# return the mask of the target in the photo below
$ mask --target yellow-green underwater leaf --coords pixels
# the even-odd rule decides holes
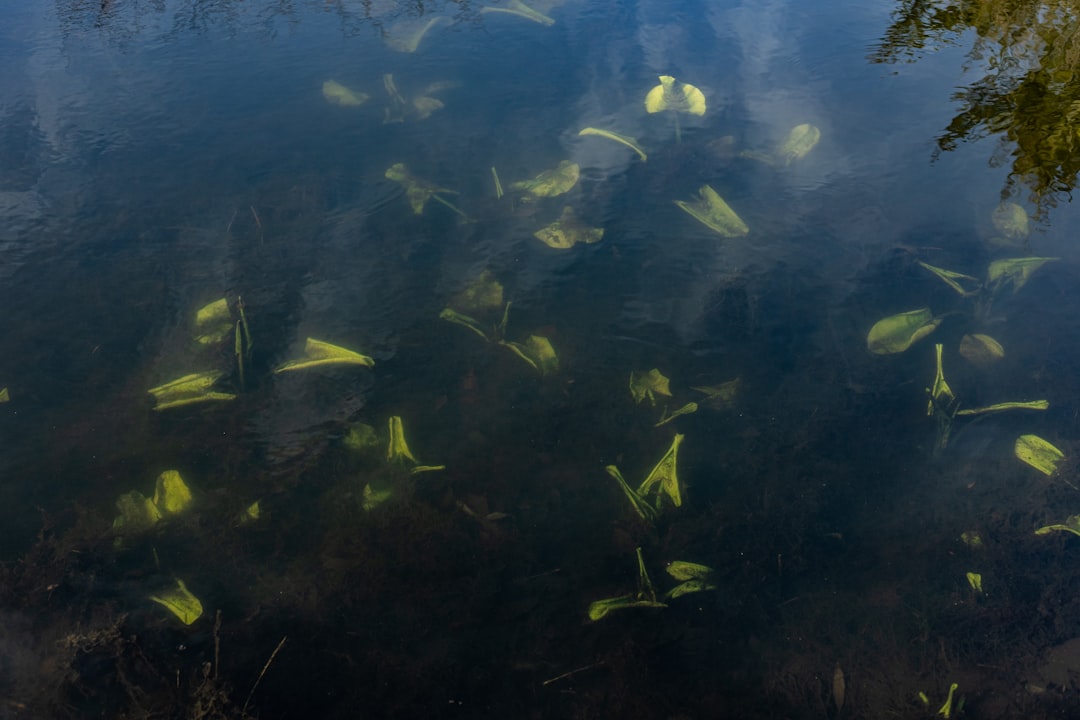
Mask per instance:
[[[936,364],[935,378],[931,387],[928,391],[930,398],[927,409],[927,416],[933,416],[937,410],[949,415],[953,412],[956,401],[956,397],[944,377],[942,360],[943,344],[935,344]]]
[[[636,403],[640,403],[648,397],[650,404],[655,405],[656,395],[671,397],[670,384],[669,379],[656,368],[644,373],[632,371],[630,375],[629,386],[631,394]]]
[[[203,608],[199,599],[190,592],[182,580],[176,579],[177,587],[173,590],[165,592],[160,595],[152,595],[149,599],[165,607],[183,623],[189,625],[196,621],[203,613]]]
[[[356,452],[366,452],[372,449],[378,445],[378,438],[377,433],[374,427],[365,423],[355,423],[350,426],[343,440],[343,444],[348,448]]]
[[[649,474],[637,491],[638,496],[646,498],[655,487],[657,492],[656,505],[659,509],[663,495],[667,495],[675,507],[680,507],[682,503],[681,490],[677,475],[677,454],[679,446],[684,438],[683,434],[676,434],[671,446]]]
[[[504,194],[503,188],[495,167],[491,166],[491,171],[496,193],[496,198],[501,199]]]
[[[976,365],[989,365],[1004,357],[1005,353],[1003,348],[997,340],[985,334],[965,334],[960,342],[959,352],[964,358]]]
[[[10,402],[10,395],[8,387],[0,387],[0,403]]]
[[[715,409],[722,409],[731,405],[734,401],[739,389],[741,379],[737,379],[716,385],[706,386],[692,386],[691,389],[704,394],[708,405]]]
[[[672,421],[678,417],[694,413],[698,410],[698,404],[694,402],[690,402],[668,414],[664,414],[659,422],[653,425],[656,427],[660,427]]]
[[[341,106],[350,107],[360,106],[368,100],[370,96],[365,93],[351,90],[338,82],[331,79],[325,81],[322,86],[322,92],[324,99],[333,104]]]
[[[995,289],[1002,287],[1011,282],[1014,292],[1022,288],[1028,281],[1034,272],[1045,264],[1060,259],[1049,257],[1025,257],[997,260],[992,262],[988,269],[988,285]]]
[[[458,208],[439,196],[440,193],[456,194],[454,191],[439,187],[427,181],[414,177],[403,163],[396,163],[385,171],[385,177],[402,185],[411,206],[415,214],[421,214],[429,200],[434,199],[463,217],[468,217]]]
[[[580,172],[580,165],[563,159],[556,168],[542,172],[531,180],[515,182],[511,185],[512,189],[526,192],[533,197],[552,197],[564,194],[574,187],[579,180]]]
[[[225,297],[201,307],[196,313],[194,330],[196,342],[201,345],[210,345],[219,343],[225,339],[233,328],[233,323],[229,307]]]
[[[559,370],[559,361],[554,349],[550,342],[545,336],[530,335],[524,343],[500,341],[500,344],[506,347],[524,360],[542,375],[548,375]]]
[[[624,493],[631,503],[634,509],[641,518],[651,523],[656,518],[656,510],[651,506],[628,485],[618,468],[613,465],[609,465],[604,468],[610,476],[615,479]]]
[[[393,493],[392,488],[375,489],[370,483],[363,488],[361,506],[366,511],[371,511],[383,504],[392,497]]]
[[[236,399],[234,394],[211,391],[211,386],[224,374],[219,371],[209,371],[200,373],[193,373],[148,390],[155,400],[155,412],[171,408],[212,401],[224,401]]]
[[[444,21],[443,17],[432,17],[399,22],[387,31],[385,38],[386,44],[393,49],[402,52],[412,53],[416,51],[425,35],[436,25]]]
[[[992,223],[1007,239],[1019,239],[1027,237],[1030,231],[1029,217],[1024,208],[1014,202],[1009,201],[1000,204],[992,213]]]
[[[161,512],[151,499],[147,498],[139,492],[134,490],[119,497],[116,503],[116,507],[120,514],[113,521],[112,530],[123,533],[135,533],[142,532],[150,528],[162,519]]]
[[[941,318],[934,318],[929,308],[920,309],[889,316],[878,321],[870,330],[867,336],[867,347],[873,354],[892,354],[905,351],[914,343],[933,332],[941,322]]]
[[[970,586],[975,593],[980,594],[983,592],[982,574],[970,571],[966,573],[966,578]]]
[[[711,568],[707,566],[695,563],[684,561],[672,561],[666,568],[667,573],[676,580],[686,581],[687,580],[705,580],[711,578],[715,571]]]
[[[1019,436],[1016,441],[1014,451],[1016,457],[1027,464],[1047,475],[1053,474],[1065,457],[1062,451],[1041,437],[1031,434]]]
[[[189,507],[193,500],[191,491],[177,470],[167,470],[160,474],[156,482],[155,492],[152,502],[163,515],[174,515],[180,513]]]
[[[479,312],[497,308],[502,310],[504,303],[504,289],[502,284],[496,279],[491,271],[485,269],[480,275],[463,290],[453,297],[449,303],[451,307],[462,312]]]
[[[1016,401],[999,403],[989,406],[977,408],[971,408],[959,410],[956,414],[958,416],[970,416],[1012,410],[1046,410],[1049,406],[1049,402],[1046,399],[1033,401]]]
[[[345,348],[311,338],[307,338],[303,357],[285,363],[274,370],[275,373],[279,373],[324,366],[337,365],[355,365],[370,367],[374,366],[374,360],[367,356]]]
[[[963,543],[970,548],[975,549],[980,549],[984,547],[984,542],[980,532],[976,530],[977,531],[966,531],[962,533],[960,537]]]
[[[481,8],[481,13],[502,13],[515,15],[546,26],[550,26],[554,24],[555,20],[548,16],[530,7],[520,0],[509,0],[506,8],[491,6]]]
[[[604,232],[603,228],[595,228],[585,225],[575,214],[572,207],[565,207],[560,219],[534,233],[535,237],[550,247],[557,249],[568,249],[579,243],[590,244],[598,242],[602,239]]]
[[[819,142],[821,135],[820,129],[810,124],[800,124],[791,129],[784,141],[779,146],[776,153],[778,161],[786,165],[807,155]]]
[[[666,608],[666,604],[658,601],[638,600],[635,594],[621,596],[594,601],[588,608],[588,616],[591,621],[598,621],[614,610],[633,608]]]
[[[487,341],[491,341],[491,339],[483,327],[478,321],[471,317],[458,312],[448,307],[441,311],[439,317],[444,320],[467,328]]]
[[[1080,537],[1080,515],[1074,515],[1067,518],[1065,522],[1061,524],[1054,524],[1041,527],[1034,531],[1036,535],[1046,535],[1056,531],[1070,532]]]
[[[662,596],[662,600],[672,600],[687,594],[715,590],[716,586],[704,580],[693,579],[683,582],[670,590]]]
[[[643,162],[647,160],[647,155],[638,145],[636,139],[607,130],[590,127],[587,127],[579,132],[579,136],[585,136],[589,135],[603,137],[624,145],[637,153]]]
[[[408,461],[414,464],[418,464],[418,462],[411,452],[406,441],[403,429],[402,419],[398,416],[391,416],[388,421],[389,431],[389,441],[386,454],[387,460],[391,462],[400,461]]]
[[[703,224],[726,237],[736,237],[745,235],[749,232],[749,228],[728,204],[708,185],[704,185],[699,190],[699,196],[696,200],[686,201],[676,200],[675,204]]]
[[[706,100],[701,90],[694,86],[677,81],[673,76],[663,75],[659,77],[660,84],[649,90],[645,100],[645,108],[648,113],[655,113],[663,111],[682,112],[700,116],[706,112]]]
[[[919,265],[931,272],[962,296],[968,296],[978,291],[979,287],[979,282],[977,278],[961,273],[933,266],[919,260]],[[974,287],[970,290],[966,288],[958,281],[967,280],[974,283]]]

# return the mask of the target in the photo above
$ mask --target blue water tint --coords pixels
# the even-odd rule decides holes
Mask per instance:
[[[729,717],[914,716],[921,690],[936,704],[961,676],[972,717],[1001,717],[1057,700],[999,688],[1041,684],[1042,653],[1066,640],[1078,613],[1066,541],[1033,536],[1032,529],[1080,511],[1070,470],[1046,480],[1012,456],[1017,435],[1037,432],[1073,456],[1078,408],[1075,215],[1062,187],[1057,205],[1012,194],[1037,221],[1030,235],[1003,241],[991,218],[1009,178],[1010,141],[992,136],[942,152],[938,143],[957,111],[952,96],[986,69],[970,52],[971,30],[895,64],[873,61],[904,2],[530,2],[554,21],[549,25],[468,2],[107,0],[97,2],[11,3],[0,9],[0,383],[12,398],[0,407],[0,554],[20,569],[0,576],[13,630],[0,638],[0,657],[29,656],[0,696],[47,714],[133,716],[131,697],[147,697],[141,711],[195,707],[220,689],[221,717],[241,717],[244,694],[283,635],[290,637],[253,698],[260,717],[450,716]],[[716,567],[715,588],[675,599],[664,610],[627,609],[588,623],[590,601],[637,592],[636,547],[661,593],[674,585],[663,569],[677,559]],[[112,527],[117,498],[135,489],[150,498],[159,472],[176,467],[195,491],[193,511],[118,541]],[[686,502],[650,526],[639,519],[604,468],[616,464],[636,488],[679,432],[686,435],[677,464]],[[933,382],[935,341],[945,344],[945,374],[964,407],[1049,398],[1051,410],[956,420],[951,446],[936,453],[925,388]],[[916,261],[984,278],[990,260],[1031,254],[1059,258],[986,307],[959,296]],[[904,354],[872,356],[865,335],[880,318],[926,306],[945,320]],[[216,370],[234,401],[155,412],[148,389],[189,373]],[[204,348],[193,342],[195,310],[224,296],[236,323],[242,303],[253,341],[238,372],[233,336]],[[275,373],[310,337],[369,354],[376,365]],[[723,237],[677,207],[709,184],[751,228],[744,237]],[[702,90],[706,114],[646,113],[644,98],[665,74]],[[148,600],[177,576],[200,597],[208,614],[187,630]],[[533,199],[512,188],[567,159],[580,165],[580,180],[563,196]],[[568,208],[602,241],[554,250],[533,237]],[[400,416],[417,459],[446,470],[414,475],[385,461],[389,417]],[[418,214],[386,169],[397,163],[443,191]],[[957,352],[964,334],[993,334],[1007,349],[1001,363],[977,366]],[[459,295],[487,270],[511,306],[463,310]],[[672,397],[634,404],[630,374],[655,368],[670,378]],[[542,376],[505,345],[548,338],[560,369]],[[802,158],[776,161],[777,146],[802,123],[820,128],[821,141]],[[89,629],[145,643],[71,641],[83,656],[56,655],[55,641]],[[635,138],[648,161],[620,143],[579,132],[592,126]],[[439,316],[449,306],[475,317],[488,340]],[[734,401],[710,403],[701,388],[738,380]],[[336,104],[328,80],[367,97],[361,104]],[[379,438],[374,450],[348,447],[363,424]],[[145,694],[112,693],[114,667]],[[848,674],[848,708],[836,697],[835,667]],[[413,52],[404,51],[411,30],[436,19]],[[963,579],[977,569],[990,590],[977,597]],[[699,410],[657,427],[663,416],[692,401]],[[987,539],[981,552],[958,541],[975,528]],[[393,491],[385,506],[368,507],[372,489]],[[256,499],[264,512],[253,524],[242,513]],[[110,663],[80,666],[84,654]]]

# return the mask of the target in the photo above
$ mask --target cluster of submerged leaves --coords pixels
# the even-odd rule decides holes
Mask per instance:
[[[928,306],[885,317],[874,324],[867,335],[867,346],[872,353],[883,355],[901,353],[932,333],[951,316],[968,315],[977,323],[986,324],[1001,320],[992,314],[995,300],[1006,288],[1017,294],[1041,267],[1059,258],[1027,256],[996,259],[989,263],[983,278],[919,261],[919,265],[953,290],[962,301],[970,303],[969,309],[955,309],[936,316]],[[932,383],[927,389],[927,415],[936,421],[936,452],[946,450],[954,423],[958,419],[1015,410],[1044,411],[1051,405],[1047,399],[1024,401],[1004,401],[981,407],[964,407],[946,380],[943,365],[944,344],[935,344],[936,365]],[[1075,489],[1080,489],[1058,473],[1066,458],[1065,453],[1049,441],[1035,434],[1022,434],[1015,439],[1013,451],[1016,458],[1047,476],[1055,476]],[[996,339],[986,333],[969,333],[962,338],[957,352],[974,365],[987,365],[1005,357],[1005,349]],[[1027,234],[1027,215],[1015,203],[1005,203],[996,210],[993,217],[994,225],[1007,237],[995,239],[993,244],[1004,245]],[[1069,516],[1063,523],[1047,525],[1036,530],[1036,535],[1046,535],[1055,531],[1066,531],[1080,536],[1080,514]],[[982,593],[982,579],[978,573],[968,573],[968,582],[977,593]],[[978,532],[964,533],[964,542],[974,547],[981,545]]]
[[[646,93],[643,106],[648,114],[666,113],[674,119],[676,142],[681,141],[680,114],[703,116],[708,108],[706,98],[699,88],[662,74],[658,84]],[[725,237],[739,237],[749,233],[749,228],[733,208],[709,185],[703,185],[692,199],[674,201],[677,206],[707,227]],[[509,185],[516,202],[529,203],[564,195],[574,188],[580,177],[580,165],[563,159],[555,166],[531,178],[514,182]],[[415,175],[404,163],[396,163],[386,170],[385,177],[400,184],[415,214],[422,214],[429,201],[435,200],[469,222],[473,219],[444,196],[457,195],[455,191]],[[554,249],[568,249],[578,244],[593,244],[603,239],[604,229],[589,226],[580,219],[571,206],[564,206],[556,219],[533,233],[537,239]],[[443,82],[430,86],[408,100],[398,91],[391,75],[384,75],[384,86],[391,102],[385,110],[384,122],[401,122],[407,119],[423,120],[445,105],[430,95],[449,86]],[[819,128],[809,124],[800,124],[793,128],[781,143],[770,152],[744,151],[741,156],[775,166],[786,166],[808,154],[819,142],[821,135]],[[328,101],[341,106],[359,106],[371,99],[368,94],[350,89],[334,80],[326,80],[323,85],[323,95]],[[635,139],[608,129],[585,127],[578,135],[604,138],[625,146],[637,154],[642,162],[647,162],[648,155]],[[496,197],[501,200],[506,193],[495,167],[490,170]]]

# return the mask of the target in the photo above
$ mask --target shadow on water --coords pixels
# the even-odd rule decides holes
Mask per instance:
[[[0,715],[16,717],[629,717],[808,718],[933,717],[956,682],[954,717],[1057,717],[1070,711],[1079,607],[1070,538],[1031,532],[1078,512],[1072,437],[1080,391],[1071,345],[1080,332],[1075,262],[1065,257],[1038,269],[1031,282],[979,306],[928,272],[919,260],[977,276],[1003,252],[964,223],[904,218],[885,178],[845,175],[837,138],[822,140],[823,170],[739,150],[762,131],[731,107],[675,127],[643,116],[639,88],[654,85],[656,60],[699,69],[713,56],[691,50],[709,40],[663,19],[657,5],[538,6],[560,17],[549,36],[501,29],[506,17],[471,6],[348,2],[303,4],[188,3],[63,5],[55,10],[66,52],[93,65],[160,52],[188,68],[164,76],[185,89],[103,121],[91,91],[74,92],[76,115],[53,114],[40,84],[32,115],[7,114],[0,146],[9,163],[0,200],[14,235],[1,243],[8,402],[0,405],[5,532],[0,580]],[[399,23],[446,17],[435,29],[453,50],[410,66],[383,46],[347,56],[373,61],[363,92],[389,93],[388,73],[405,99],[443,81],[439,103],[346,107],[323,103],[316,90],[326,78],[297,59],[317,44],[300,28],[327,23],[332,38],[401,37]],[[957,418],[948,446],[937,450],[925,389],[934,383],[934,343],[941,343],[948,382],[966,407],[1050,397],[1047,412]],[[674,585],[664,568],[679,559],[713,567],[713,588],[588,621],[590,602],[634,592],[636,551],[661,594]],[[616,464],[635,487],[678,434],[685,434],[676,469],[685,502],[647,522],[603,469]],[[867,352],[867,330],[884,315],[929,305],[940,320],[930,338],[888,357]],[[115,523],[117,498],[139,497],[162,513],[154,478],[176,468],[193,493],[191,506],[140,527]],[[670,201],[713,186],[754,228],[750,236],[720,239]],[[568,155],[581,164],[581,180],[561,198],[495,197],[492,165],[510,188]],[[192,372],[221,372],[213,388],[236,398],[157,411],[148,389]],[[532,237],[568,205],[604,240],[560,252]],[[1065,449],[1065,466],[1045,478],[1012,457],[1015,437],[1034,431]],[[305,352],[310,337],[360,351],[375,362],[275,373]],[[481,276],[498,281],[500,300],[476,311],[476,329],[439,319]],[[385,169],[401,161],[462,211],[430,202],[418,214]],[[579,124],[621,121],[650,152],[646,165],[624,148],[578,137]],[[205,37],[252,35],[255,56],[286,55],[274,80]],[[997,365],[970,364],[956,349],[973,332],[991,332],[1008,350]],[[194,311],[225,298],[228,332],[214,342],[195,342]],[[203,614],[189,625],[149,596],[168,597],[180,578],[201,602]],[[670,395],[635,403],[631,376],[655,368],[670,379]],[[526,350],[536,336],[551,341],[559,370],[540,373]],[[467,82],[471,58],[484,87],[510,77],[502,107]],[[137,97],[164,71],[131,70],[120,84]],[[897,51],[903,25],[926,26],[902,11],[878,59]],[[579,40],[604,26],[621,61]],[[192,60],[200,54],[236,61],[222,77]],[[412,473],[393,419],[398,417],[415,463],[446,468]],[[929,24],[950,33],[963,22],[946,12]],[[734,395],[711,398],[700,389],[733,382]],[[543,49],[562,59],[538,69],[529,63]],[[716,77],[708,97],[738,94]],[[697,411],[657,423],[692,400]],[[50,47],[53,28],[30,41]],[[297,45],[273,43],[291,30]]]

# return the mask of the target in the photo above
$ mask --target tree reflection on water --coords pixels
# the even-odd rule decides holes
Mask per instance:
[[[1080,137],[1077,122],[1080,112],[1080,4],[1077,0],[900,0],[880,44],[870,57],[876,63],[912,62],[938,47],[963,43],[971,30],[976,38],[967,53],[966,70],[983,74],[981,78],[959,89],[953,96],[960,108],[937,141],[938,153],[955,149],[961,143],[997,136],[999,141],[990,159],[993,167],[1011,164],[1002,197],[1019,195],[1026,186],[1032,204],[1042,216],[1062,198],[1070,196],[1080,170]]]

